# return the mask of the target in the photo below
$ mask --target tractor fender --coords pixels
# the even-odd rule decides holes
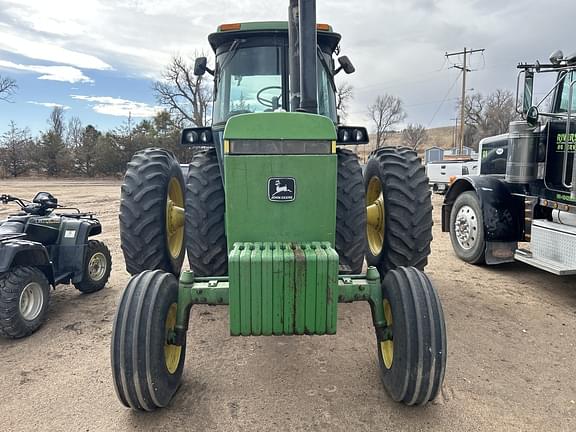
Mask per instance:
[[[467,191],[474,191],[478,197],[483,216],[485,237],[486,242],[515,242],[523,240],[524,226],[524,200],[521,195],[515,193],[514,186],[507,183],[502,179],[491,176],[466,176],[458,179],[453,183],[447,192],[442,207],[442,232],[450,232],[450,216],[453,205],[459,195]]]
[[[19,266],[29,266],[39,268],[46,276],[50,284],[54,285],[54,275],[53,266],[46,249],[41,243],[19,239],[13,239],[0,242],[0,274],[9,271],[12,267]]]

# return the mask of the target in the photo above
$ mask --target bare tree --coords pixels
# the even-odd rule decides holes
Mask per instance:
[[[515,109],[513,93],[508,90],[498,89],[491,93],[487,97],[478,92],[468,96],[465,100],[465,143],[468,147],[477,148],[479,141],[483,138],[508,132],[509,123],[519,117]]]
[[[346,82],[342,82],[337,86],[336,99],[336,106],[337,112],[339,116],[342,121],[346,120],[348,113],[348,108],[350,101],[354,98],[353,91],[353,86]]]
[[[158,103],[165,106],[178,123],[189,122],[198,127],[203,126],[207,123],[208,110],[209,104],[212,99],[212,92],[210,84],[205,76],[194,76],[193,71],[193,65],[189,63],[180,57],[173,57],[163,73],[162,80],[154,82],[153,89]],[[195,55],[202,56],[202,53],[195,52]]]
[[[8,174],[13,177],[16,177],[23,174],[27,171],[29,160],[29,149],[31,142],[31,140],[28,129],[19,129],[12,120],[9,125],[9,130],[2,135],[0,143],[1,143],[1,161]]]
[[[16,81],[11,78],[2,76],[0,74],[0,100],[5,101],[10,101],[12,96],[15,92],[18,86],[17,87]]]
[[[419,124],[416,125],[410,124],[402,131],[402,141],[404,145],[409,146],[412,150],[417,151],[421,145],[425,143],[428,137],[426,129],[423,125]]]
[[[381,147],[385,142],[387,135],[391,130],[393,126],[404,120],[406,116],[401,99],[395,96],[385,94],[377,97],[377,98],[374,104],[368,106],[368,113],[371,120],[373,121],[376,134],[376,148]]]
[[[84,130],[82,123],[79,117],[73,116],[68,122],[66,133],[66,142],[68,146],[72,149],[76,149],[81,145],[82,141],[82,137]]]

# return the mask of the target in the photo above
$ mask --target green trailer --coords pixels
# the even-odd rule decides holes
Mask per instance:
[[[366,300],[371,307],[381,381],[392,398],[410,405],[423,405],[440,392],[446,365],[446,332],[440,300],[428,277],[422,272],[430,252],[432,213],[428,181],[419,157],[410,149],[385,147],[373,151],[363,172],[355,153],[341,146],[368,143],[367,128],[341,125],[336,112],[334,76],[341,71],[350,73],[355,70],[347,56],[335,60],[341,36],[328,25],[316,24],[315,1],[290,0],[288,22],[264,22],[221,25],[208,39],[215,53],[216,67],[211,71],[205,58],[196,59],[195,74],[214,74],[215,94],[211,127],[183,129],[182,144],[197,147],[185,180],[174,154],[162,149],[147,149],[135,155],[128,167],[122,188],[120,213],[121,241],[127,269],[133,275],[120,301],[114,324],[111,351],[113,377],[117,395],[124,405],[141,411],[167,406],[181,382],[186,352],[186,337],[192,305],[228,305],[230,334],[234,336],[287,335],[331,335],[337,332],[338,304]],[[189,270],[180,271],[187,251]]]

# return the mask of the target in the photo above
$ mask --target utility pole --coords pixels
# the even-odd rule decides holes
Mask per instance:
[[[463,66],[455,65],[452,67],[462,70],[462,89],[461,102],[460,125],[460,143],[459,154],[462,155],[463,153],[464,141],[464,132],[465,124],[464,120],[465,114],[466,81],[466,73],[472,71],[467,68],[467,56],[473,53],[482,52],[486,49],[471,49],[469,50],[465,47],[463,51],[459,52],[447,53],[445,55],[447,58],[458,55],[463,55]]]

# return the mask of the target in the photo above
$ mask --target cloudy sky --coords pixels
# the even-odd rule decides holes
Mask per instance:
[[[0,0],[0,75],[15,78],[19,88],[11,103],[0,102],[0,133],[6,130],[11,119],[21,126],[29,126],[33,133],[46,128],[46,120],[52,107],[59,104],[65,107],[67,116],[79,116],[84,124],[91,123],[102,129],[112,128],[124,122],[129,112],[137,119],[153,115],[159,108],[150,87],[172,55],[191,56],[196,49],[208,50],[206,35],[223,22],[286,20],[288,0]],[[576,51],[572,28],[576,9],[576,0],[507,0],[317,0],[318,21],[332,24],[335,30],[343,34],[342,54],[349,55],[358,72],[344,78],[354,86],[355,98],[350,109],[350,123],[367,124],[366,107],[379,94],[388,93],[401,97],[409,116],[406,121],[432,127],[453,124],[460,87],[459,72],[449,66],[462,60],[457,57],[446,60],[444,53],[470,48],[486,48],[485,53],[471,56],[472,73],[468,77],[468,88],[487,93],[496,88],[515,88],[516,65],[520,61],[545,60],[554,49],[561,48],[568,54]]]

